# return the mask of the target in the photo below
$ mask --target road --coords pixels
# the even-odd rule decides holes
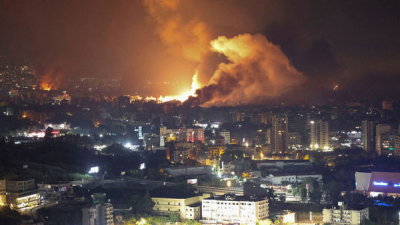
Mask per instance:
[[[21,213],[29,216],[33,219],[36,220],[38,219],[37,212],[39,209],[44,208],[48,208],[53,207],[58,205],[57,203],[53,202],[49,203],[47,203],[40,205],[32,207],[28,207],[21,209],[20,208]]]

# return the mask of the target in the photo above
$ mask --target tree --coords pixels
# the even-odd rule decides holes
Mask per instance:
[[[303,188],[301,190],[301,198],[303,202],[305,202],[307,198],[307,189]]]
[[[331,200],[333,205],[336,205],[340,198],[341,190],[340,183],[334,180],[331,180],[327,185],[326,183],[325,187],[329,195],[330,199]]]
[[[286,196],[285,195],[281,195],[280,194],[279,199],[281,202],[285,202],[286,198]]]
[[[201,225],[201,223],[195,220],[188,220],[182,223],[185,225]]]
[[[128,152],[126,148],[119,144],[118,144],[115,143],[110,146],[107,147],[102,150],[102,153],[111,155],[116,156],[122,156],[127,154]]]
[[[267,197],[270,203],[271,202],[275,200],[275,198],[274,192],[273,188],[269,188],[269,190],[267,187]]]
[[[273,224],[272,220],[268,219],[260,221],[259,221],[255,224],[260,225],[272,225]]]
[[[319,205],[322,196],[322,192],[318,189],[314,189],[313,191],[309,193],[310,201],[314,203],[318,203]]]
[[[152,213],[153,208],[155,204],[152,200],[148,191],[146,191],[145,195],[138,195],[138,194],[130,196],[130,204],[132,205],[132,209],[138,213],[145,213],[149,214]]]
[[[170,222],[174,222],[172,223],[179,222],[180,221],[180,217],[179,214],[175,213],[171,213],[170,212],[169,217]]]

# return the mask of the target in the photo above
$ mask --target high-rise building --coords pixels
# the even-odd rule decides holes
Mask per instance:
[[[310,146],[312,150],[321,149],[329,149],[329,127],[328,122],[325,122],[321,120],[316,120],[318,121],[310,121],[311,137],[311,144]]]
[[[363,121],[362,122],[362,129],[361,133],[363,148],[366,152],[370,153],[375,151],[376,143],[375,145],[376,131],[376,126],[378,123],[378,121],[373,121],[365,120]]]
[[[230,143],[230,132],[225,130],[221,131],[219,133],[220,136],[224,137],[224,143],[225,145],[229,145]]]
[[[109,203],[103,203],[99,204],[96,204],[90,207],[88,207],[82,208],[82,224],[89,225],[113,225],[113,205]]]
[[[395,145],[394,149],[395,153],[396,156],[400,156],[400,135],[396,135],[395,138]]]
[[[387,150],[395,145],[394,144],[394,135],[393,137],[391,126],[388,124],[377,124],[376,127],[376,152],[380,155],[384,154],[386,149]]]
[[[271,139],[272,151],[275,152],[283,152],[287,151],[288,147],[288,117],[285,115],[274,115],[272,118],[272,128]]]

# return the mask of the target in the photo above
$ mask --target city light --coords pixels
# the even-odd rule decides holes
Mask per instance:
[[[140,221],[137,221],[137,225],[144,225],[148,222],[143,218],[142,217]]]
[[[381,182],[375,182],[374,180],[373,184],[377,186],[387,186],[388,184],[389,183]]]
[[[89,174],[98,173],[99,171],[99,167],[97,166],[95,167],[91,167],[89,173]]]

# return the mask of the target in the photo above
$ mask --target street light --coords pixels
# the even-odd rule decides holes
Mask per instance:
[[[229,179],[227,182],[227,186],[230,187],[231,187],[231,181]]]

